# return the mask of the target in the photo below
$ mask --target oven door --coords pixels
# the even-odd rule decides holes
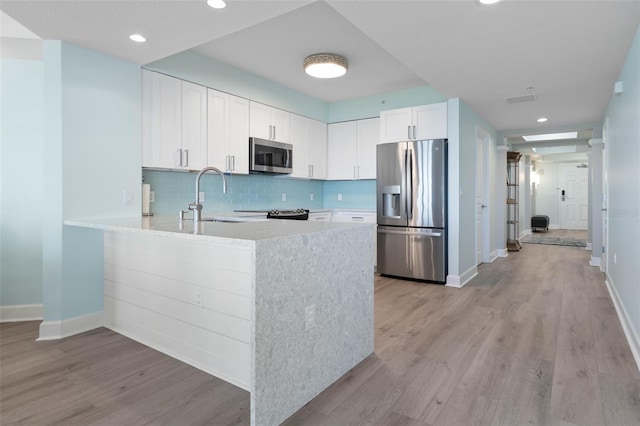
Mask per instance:
[[[255,173],[279,173],[283,174],[292,173],[292,145],[274,141],[256,138],[250,138],[250,172]]]

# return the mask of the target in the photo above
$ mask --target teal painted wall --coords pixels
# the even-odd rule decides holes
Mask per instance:
[[[43,160],[43,64],[41,60],[2,59],[0,63],[1,70],[0,95],[2,111],[1,115],[0,172],[1,197],[0,210],[0,306],[5,306],[42,303],[42,268]]]
[[[59,41],[47,41],[44,45],[45,154],[44,173],[45,177],[44,196],[47,213],[44,217],[43,238],[43,296],[45,321],[58,321],[102,311],[103,301],[103,276],[102,231],[63,226],[64,219],[119,216],[136,216],[140,214],[141,174],[140,129],[140,68],[136,65],[115,58]],[[134,192],[134,204],[125,206],[122,201],[124,189]]]
[[[609,245],[607,249],[607,274],[610,282],[615,288],[634,328],[636,339],[640,337],[640,264],[640,190],[640,178],[640,29],[638,29],[618,79],[623,82],[624,93],[612,96],[606,114],[609,120],[605,151],[609,158],[608,176],[609,194],[608,222],[609,226]],[[613,254],[617,254],[617,264],[613,262]]]

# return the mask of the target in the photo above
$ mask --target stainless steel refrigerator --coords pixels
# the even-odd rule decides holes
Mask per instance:
[[[446,281],[447,265],[447,140],[443,139],[381,144],[377,146],[377,243],[378,247],[377,272],[386,275],[442,283]]]

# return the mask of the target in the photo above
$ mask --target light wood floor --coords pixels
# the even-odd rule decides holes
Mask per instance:
[[[376,352],[291,417],[285,425],[401,425],[405,426],[444,425],[640,425],[640,378],[600,272],[588,265],[589,251],[575,247],[526,245],[521,251],[480,267],[479,276],[461,290],[376,277]],[[1,324],[0,329],[0,424],[104,424],[213,425],[248,424],[248,393],[105,329],[54,342],[35,342],[37,323]]]

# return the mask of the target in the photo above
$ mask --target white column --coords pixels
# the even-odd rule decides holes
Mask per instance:
[[[504,257],[508,256],[508,252],[506,248],[506,200],[507,196],[506,189],[507,163],[507,152],[511,147],[507,144],[505,138],[505,144],[497,146],[496,164],[495,168],[496,172],[496,185],[495,189],[496,193],[496,246],[498,257]]]
[[[603,191],[603,172],[602,168],[603,164],[603,143],[602,139],[593,139],[588,142],[591,146],[591,154],[589,158],[589,171],[591,187],[591,197],[590,201],[591,221],[590,221],[592,241],[592,252],[590,265],[599,267],[601,262],[603,242],[602,238],[603,234],[602,225],[603,213],[602,209]]]

